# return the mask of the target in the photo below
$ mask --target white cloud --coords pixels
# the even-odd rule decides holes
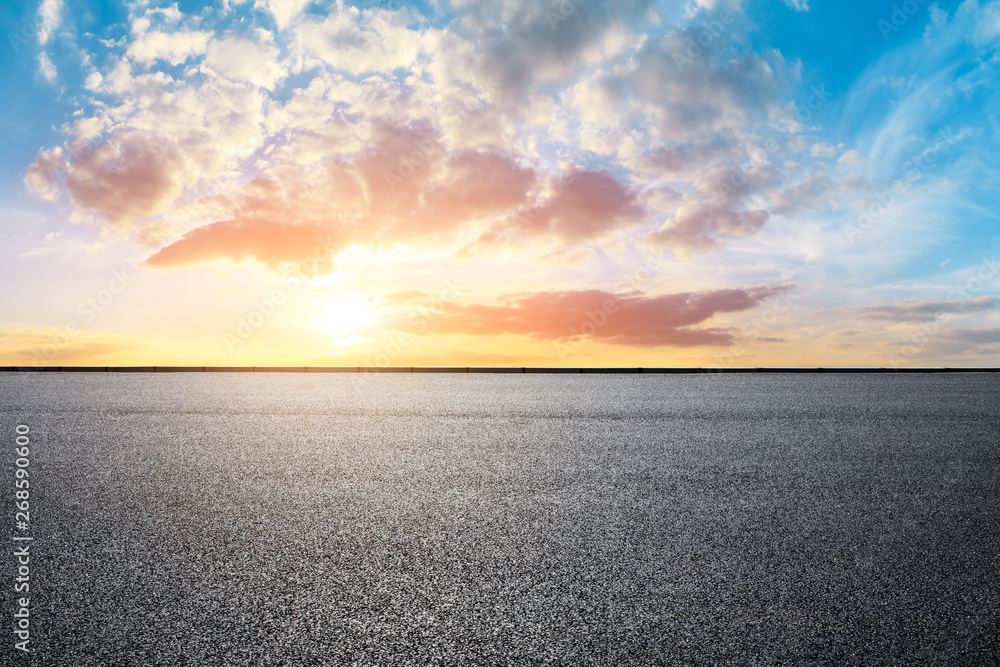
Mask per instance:
[[[87,77],[84,83],[85,88],[92,91],[97,91],[103,82],[103,77],[99,71],[92,71]]]
[[[386,72],[414,65],[420,52],[420,33],[406,28],[407,16],[405,12],[367,11],[362,14],[355,8],[334,12],[324,20],[302,23],[296,30],[296,47],[301,58],[300,66],[306,67],[324,63],[353,74],[372,72]]]
[[[127,92],[132,85],[131,66],[127,59],[123,58],[116,62],[114,66],[104,79],[103,82],[104,90],[117,94],[121,94]]]
[[[179,65],[191,57],[204,54],[207,49],[210,37],[209,33],[186,30],[177,32],[147,31],[142,28],[134,41],[128,47],[127,54],[138,63],[148,65],[158,60],[163,60],[174,66]],[[142,27],[137,20],[133,27]],[[145,18],[139,20],[148,22]]]
[[[47,200],[55,200],[59,192],[57,185],[59,177],[66,171],[66,163],[65,154],[61,146],[52,149],[41,151],[36,160],[27,170],[24,178],[24,182],[29,191]]]
[[[54,81],[58,73],[55,66],[46,52],[39,52],[38,58],[39,72],[50,82]]]
[[[169,7],[163,8],[152,8],[148,10],[148,14],[153,15],[162,15],[166,21],[173,23],[179,22],[183,15],[179,10],[177,3],[175,3]]]
[[[50,39],[54,31],[58,26],[61,20],[62,0],[43,0],[37,11],[41,19],[41,26],[38,33],[38,40],[41,45],[45,45]]]
[[[202,67],[203,71],[216,74],[235,82],[242,82],[266,89],[272,89],[278,81],[285,77],[286,71],[278,61],[279,51],[274,45],[263,44],[240,37],[231,37],[220,40],[213,41],[208,48]]]
[[[279,29],[283,30],[293,21],[312,0],[257,0],[254,6],[259,8],[264,7],[272,14]]]
[[[1000,4],[995,3],[983,8],[980,16],[977,21],[974,37],[976,44],[982,46],[988,46],[994,43],[1000,36]]]
[[[795,11],[799,12],[810,11],[809,0],[783,0],[787,6]]]

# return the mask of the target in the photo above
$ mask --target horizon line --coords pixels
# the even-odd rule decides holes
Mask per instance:
[[[737,368],[717,367],[599,367],[459,366],[0,366],[0,372],[18,373],[31,372],[104,373],[174,373],[180,372],[271,373],[479,373],[566,374],[731,374],[754,373],[807,374],[940,373],[999,373],[1000,368],[994,367],[744,367]]]

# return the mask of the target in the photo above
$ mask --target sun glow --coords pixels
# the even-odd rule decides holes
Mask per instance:
[[[345,345],[353,345],[361,341],[360,332],[373,324],[374,320],[368,299],[358,296],[341,296],[324,301],[321,305],[321,314],[314,319],[312,323],[314,328],[333,335],[335,343]]]

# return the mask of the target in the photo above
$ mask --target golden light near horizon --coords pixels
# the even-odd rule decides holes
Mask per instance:
[[[343,295],[327,299],[317,304],[318,314],[312,321],[313,328],[328,334],[332,335],[334,343],[340,346],[348,346],[357,344],[363,340],[361,333],[366,329],[374,324],[375,319],[371,309],[371,303],[367,298],[356,295]]]

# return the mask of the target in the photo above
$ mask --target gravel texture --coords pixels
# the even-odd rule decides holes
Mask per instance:
[[[31,427],[32,521],[32,656],[26,659],[10,647],[14,592],[1,581],[5,646],[0,649],[0,664],[84,665],[765,664],[1000,664],[1000,377],[993,375],[708,375],[690,376],[330,375],[228,374],[104,375],[0,373],[0,425],[7,443],[0,467],[4,513],[12,529],[14,426]],[[4,582],[12,581],[14,566],[9,547],[2,563]]]

